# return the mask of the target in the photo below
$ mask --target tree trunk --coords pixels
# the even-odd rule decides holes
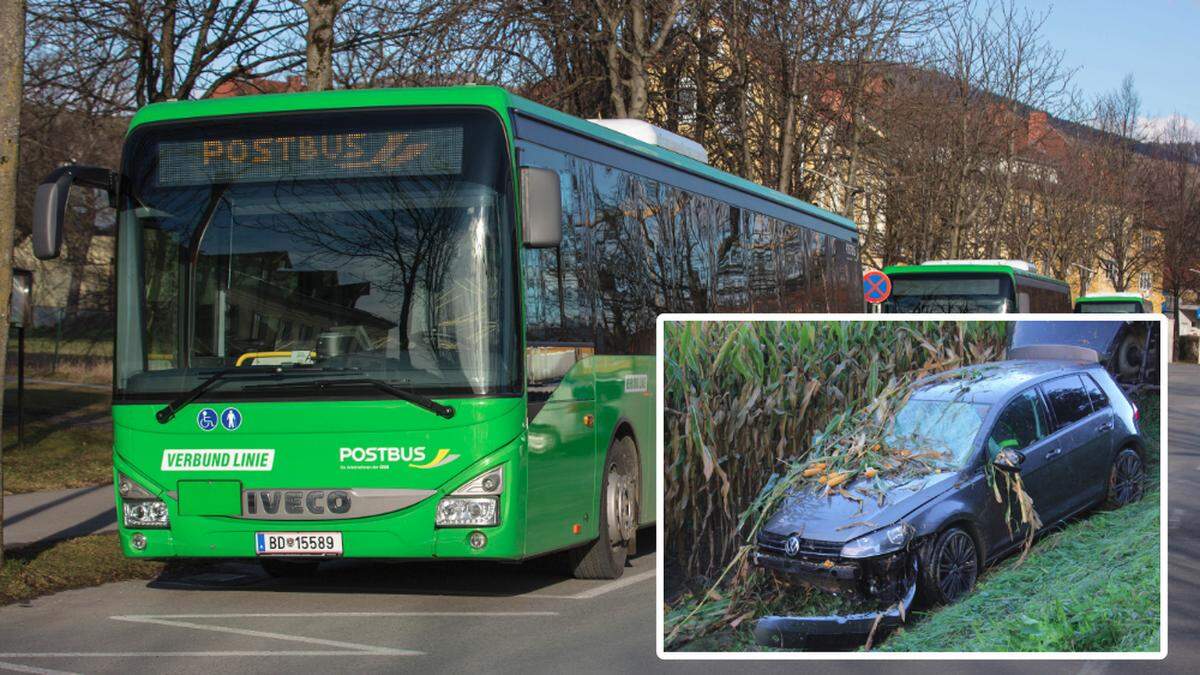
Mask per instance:
[[[11,274],[16,205],[19,130],[23,80],[23,61],[25,45],[25,2],[13,0],[0,2],[0,382],[4,382],[4,376],[10,318],[9,307],[12,279]],[[0,564],[3,564],[3,500],[0,498]],[[3,494],[2,450],[0,446],[0,494]],[[0,420],[3,420],[3,401],[0,397]]]
[[[333,67],[332,63],[335,19],[345,0],[308,0],[303,4],[308,21],[306,36],[306,82],[308,91],[321,91],[333,89]]]

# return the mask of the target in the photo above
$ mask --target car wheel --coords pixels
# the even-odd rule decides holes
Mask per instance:
[[[631,438],[623,437],[615,440],[608,452],[601,489],[599,537],[589,544],[571,551],[569,557],[572,574],[577,578],[592,579],[614,579],[622,576],[627,558],[629,544],[637,536],[638,506],[638,474],[636,446]]]
[[[1105,508],[1114,509],[1139,500],[1144,492],[1145,468],[1144,463],[1140,455],[1133,448],[1125,448],[1114,458],[1109,477],[1107,494],[1105,502]]]
[[[973,589],[979,571],[979,556],[974,538],[964,529],[952,526],[940,534],[931,546],[923,551],[919,579],[921,595],[926,604],[933,605],[949,604],[955,602]]]
[[[274,559],[261,559],[260,563],[263,569],[269,576],[277,578],[297,578],[310,577],[316,574],[320,563],[313,561],[289,561]]]

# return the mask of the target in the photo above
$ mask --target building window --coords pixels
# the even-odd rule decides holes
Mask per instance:
[[[1139,276],[1139,286],[1142,293],[1147,293],[1151,290],[1152,282],[1152,276],[1150,272],[1141,272]]]
[[[1141,250],[1144,252],[1148,252],[1154,250],[1154,239],[1152,235],[1144,232],[1141,236]]]

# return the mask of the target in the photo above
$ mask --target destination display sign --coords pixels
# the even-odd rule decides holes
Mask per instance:
[[[243,138],[218,138],[160,143],[158,151],[158,182],[162,187],[218,183],[390,176],[458,175],[462,167],[463,128],[453,127],[412,130],[327,134],[266,136]]]

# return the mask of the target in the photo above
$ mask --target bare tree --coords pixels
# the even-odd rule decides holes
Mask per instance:
[[[0,4],[0,355],[7,354],[7,338],[10,324],[9,305],[12,282],[11,272],[17,184],[24,53],[25,19],[23,2],[5,2]],[[3,535],[3,506],[0,498],[0,565],[4,558]],[[0,382],[4,381],[5,362],[0,358]],[[3,486],[2,457],[0,453],[0,494]],[[3,401],[0,399],[0,421],[3,414]]]
[[[60,97],[78,106],[81,101],[119,113],[153,102],[204,95],[230,79],[271,75],[296,68],[304,54],[287,46],[287,37],[297,29],[300,19],[283,0],[30,0],[29,13],[34,32],[38,37],[30,58],[40,63],[41,80],[30,83],[45,91],[60,90]]]
[[[604,48],[612,104],[617,117],[645,119],[649,103],[649,71],[655,59],[669,50],[672,38],[677,36],[676,26],[684,4],[683,0],[594,0],[602,34],[600,41]]]
[[[1118,89],[1101,97],[1096,104],[1094,126],[1102,132],[1091,145],[1092,180],[1099,190],[1098,201],[1094,206],[1097,231],[1098,251],[1109,280],[1116,291],[1126,291],[1133,283],[1135,274],[1151,266],[1157,254],[1153,247],[1145,245],[1143,235],[1148,234],[1152,215],[1143,194],[1148,176],[1145,158],[1136,150],[1145,139],[1140,124],[1140,99],[1135,89],[1132,77],[1127,76]]]
[[[1180,305],[1186,291],[1200,289],[1200,137],[1188,127],[1182,117],[1173,116],[1165,129],[1156,139],[1157,147],[1148,185],[1148,192],[1154,211],[1152,227],[1158,231],[1161,239],[1163,290],[1171,299],[1172,306],[1174,358],[1179,358],[1180,318]]]

